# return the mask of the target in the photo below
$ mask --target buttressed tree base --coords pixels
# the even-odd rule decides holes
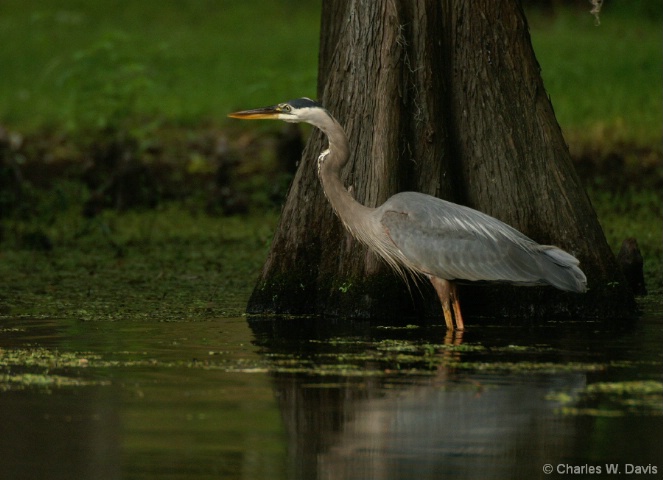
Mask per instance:
[[[340,177],[358,202],[374,208],[399,191],[418,191],[468,206],[504,221],[539,243],[559,246],[579,259],[590,289],[582,296],[545,287],[517,287],[502,285],[459,285],[459,293],[465,316],[526,316],[534,319],[615,317],[631,314],[636,307],[575,170],[542,80],[532,46],[524,13],[516,0],[466,2],[458,0],[395,0],[387,2],[352,2],[348,0],[323,2],[318,82],[318,97],[347,131],[352,155]],[[379,259],[347,233],[326,200],[317,177],[316,158],[327,146],[323,135],[315,130],[309,139],[282,212],[272,246],[247,308],[249,313],[344,315],[361,318],[439,316],[442,311],[433,289],[423,281],[406,284]]]

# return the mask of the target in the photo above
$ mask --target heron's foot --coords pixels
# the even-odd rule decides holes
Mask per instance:
[[[429,276],[430,279],[437,293],[441,303],[447,329],[452,331],[457,330],[461,331],[464,330],[464,325],[457,293],[456,285],[449,281],[432,276]]]

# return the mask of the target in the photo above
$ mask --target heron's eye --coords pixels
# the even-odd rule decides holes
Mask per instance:
[[[284,112],[286,113],[290,113],[291,111],[292,110],[290,105],[286,104],[282,104],[281,106],[280,104],[280,109]]]

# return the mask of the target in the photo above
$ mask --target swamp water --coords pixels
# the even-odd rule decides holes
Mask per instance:
[[[614,478],[647,478],[663,478],[662,314],[655,304],[635,321],[594,322],[550,322],[536,327],[499,321],[472,325],[461,335],[447,336],[442,325],[411,325],[305,318],[288,319],[199,316],[190,321],[59,318],[2,315],[0,326],[0,479],[352,479],[603,478],[611,468],[621,473]]]
[[[13,245],[11,239],[32,226],[6,226],[0,265],[0,480],[119,479],[197,480],[202,479],[508,479],[605,477],[608,467],[620,472],[615,478],[663,478],[663,310],[660,293],[647,298],[637,319],[602,322],[547,322],[539,326],[505,320],[469,321],[463,336],[447,336],[443,325],[305,318],[279,319],[240,316],[265,256],[277,217],[217,219],[173,207],[147,213],[108,214],[90,224],[73,214],[58,220],[46,232],[53,242],[52,251],[38,251],[31,244]]]

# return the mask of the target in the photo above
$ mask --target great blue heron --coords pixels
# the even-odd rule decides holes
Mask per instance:
[[[232,113],[230,117],[242,119],[277,119],[292,123],[305,122],[318,128],[328,137],[329,147],[318,156],[318,172],[324,192],[334,211],[351,234],[385,260],[393,269],[404,277],[407,271],[428,277],[440,298],[447,328],[454,329],[462,330],[464,326],[454,280],[479,281],[495,281],[521,285],[551,285],[564,291],[586,292],[586,276],[578,267],[579,261],[568,253],[554,246],[540,245],[505,223],[479,211],[417,192],[402,192],[391,197],[378,208],[369,208],[356,201],[340,181],[339,172],[349,159],[349,146],[347,137],[342,127],[322,105],[308,98],[301,98],[276,105]]]

